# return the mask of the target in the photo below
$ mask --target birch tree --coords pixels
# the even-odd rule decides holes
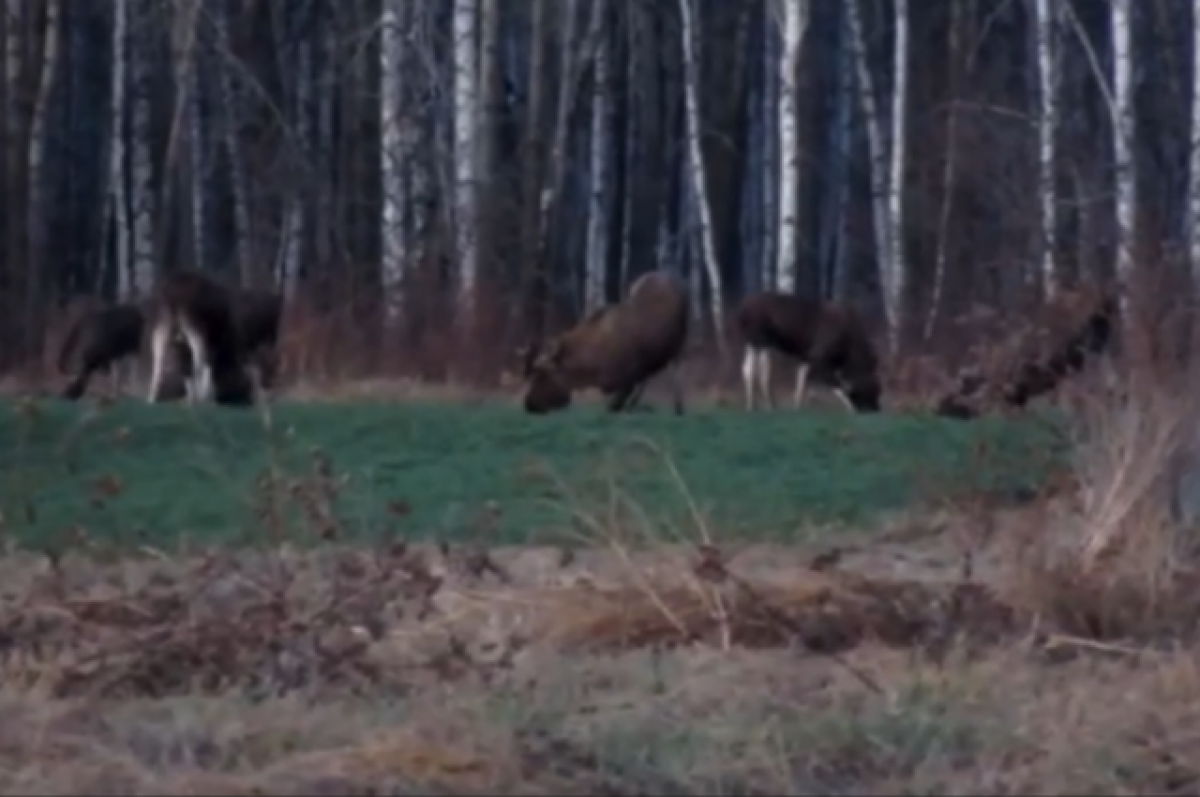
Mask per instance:
[[[1200,291],[1200,0],[1192,0],[1192,41],[1193,72],[1191,94],[1188,205],[1188,241],[1194,290]]]
[[[501,0],[480,0],[480,32],[477,137],[477,167],[476,200],[479,211],[477,222],[477,248],[481,253],[480,257],[495,257],[497,242],[497,225],[505,203],[496,190],[498,186],[497,176],[501,170],[497,162],[498,124],[500,116],[502,82],[500,57],[501,11]]]
[[[520,254],[523,272],[522,279],[524,290],[524,321],[530,328],[526,332],[539,336],[544,319],[543,297],[544,279],[540,262],[539,215],[542,178],[542,160],[539,146],[545,97],[546,21],[548,0],[531,0],[528,63],[528,91],[523,122],[523,139],[521,145],[521,185]],[[568,3],[568,10],[574,7]]]
[[[133,244],[128,191],[127,105],[128,91],[127,71],[129,39],[128,34],[129,0],[116,0],[113,4],[110,102],[109,135],[108,215],[115,228],[116,253],[115,257],[116,293],[119,301],[130,301],[136,293],[136,283],[132,265]]]
[[[621,220],[619,250],[619,285],[629,285],[633,270],[636,199],[642,186],[642,168],[644,139],[642,133],[643,125],[640,88],[644,73],[642,40],[643,11],[630,4],[625,10],[627,58],[624,67],[624,97],[622,130],[623,158],[621,165],[624,187],[621,203]]]
[[[186,86],[180,88],[186,92],[191,170],[191,209],[194,264],[197,268],[206,269],[212,265],[208,247],[210,226],[209,201],[211,172],[206,121],[204,111],[206,81],[203,69],[191,68],[188,73]]]
[[[761,171],[759,182],[762,192],[762,216],[760,228],[762,238],[762,246],[759,278],[756,283],[761,289],[776,283],[777,277],[773,272],[777,261],[779,241],[776,221],[779,217],[779,182],[768,175],[782,174],[779,155],[778,125],[773,125],[773,121],[779,119],[779,107],[781,92],[778,88],[778,62],[774,57],[774,51],[779,48],[775,34],[777,25],[767,5],[767,13],[763,13],[763,70],[761,76],[761,92],[762,106],[758,116],[760,123],[758,128],[761,145]]]
[[[454,101],[455,223],[459,276],[459,288],[463,299],[473,296],[478,275],[476,230],[478,215],[476,186],[478,157],[475,128],[478,117],[478,69],[477,0],[455,0],[453,21],[454,35]]]
[[[287,200],[284,216],[277,277],[284,296],[290,298],[296,294],[306,242],[319,240],[321,232],[307,228],[306,219],[313,219],[319,225],[324,223],[320,216],[308,212],[315,202],[314,197],[324,190],[323,181],[319,177],[320,167],[314,162],[318,151],[314,144],[314,124],[313,120],[316,55],[316,42],[325,32],[314,24],[317,0],[287,0],[272,6],[277,37],[283,44],[280,49],[280,72],[284,77],[286,115],[291,121],[295,150],[302,160],[301,170],[309,179],[304,180],[304,192],[293,190]],[[385,184],[381,201],[386,202],[388,196]],[[387,128],[381,127],[381,138]]]
[[[574,43],[579,22],[579,0],[564,0],[560,5],[562,9],[562,42],[557,100],[548,170],[537,203],[537,229],[535,263],[539,281],[546,282],[549,269],[550,233],[552,214],[558,210],[558,203],[566,173],[571,113],[576,95],[575,87],[577,76],[581,70],[580,59]],[[535,138],[532,146],[538,146]]]
[[[25,115],[24,87],[26,80],[25,45],[24,29],[31,11],[22,0],[5,0],[6,25],[4,48],[6,94],[5,120],[6,146],[5,159],[6,173],[5,200],[8,207],[22,207],[27,187],[25,176],[26,155],[24,151],[25,133]],[[25,244],[27,229],[26,220],[17,213],[6,219],[6,260],[13,276],[25,266]]]
[[[797,103],[797,73],[808,13],[807,0],[783,0],[783,40],[781,49],[778,118],[781,175],[777,227],[778,242],[776,271],[776,288],[781,292],[794,293],[796,288],[799,194],[799,157]]]
[[[724,329],[723,287],[717,258],[701,141],[701,124],[698,93],[700,82],[699,59],[699,39],[696,21],[690,0],[679,0],[682,22],[685,115],[688,165],[695,214],[698,221],[702,263],[710,288],[710,309],[715,330],[715,336],[721,356],[725,354]]]
[[[1055,245],[1057,226],[1057,207],[1056,174],[1057,167],[1055,138],[1058,127],[1060,71],[1058,7],[1059,0],[1036,0],[1036,27],[1040,109],[1038,120],[1039,150],[1039,194],[1041,205],[1040,255],[1042,294],[1048,298],[1058,290],[1060,279],[1055,258]]]
[[[380,25],[380,93],[379,98],[381,198],[381,276],[386,317],[393,322],[398,316],[402,305],[401,294],[404,281],[405,245],[404,205],[405,201],[403,122],[401,112],[403,38],[402,24],[404,0],[383,0],[383,13]]]
[[[590,154],[590,185],[584,301],[585,309],[589,311],[604,304],[610,225],[608,173],[610,169],[609,157],[611,152],[610,127],[611,90],[609,52],[609,36],[602,31],[594,57],[591,107]],[[604,14],[605,0],[593,0],[595,13]]]
[[[959,30],[962,19],[962,3],[954,3],[950,7],[947,80],[949,100],[942,179],[942,199],[938,222],[937,247],[931,293],[923,331],[923,339],[928,342],[932,336],[944,296],[950,229],[958,151],[958,92],[960,71],[961,37]],[[1037,0],[1040,4],[1054,0]]]
[[[1134,226],[1136,215],[1136,178],[1134,160],[1134,114],[1131,7],[1131,0],[1111,0],[1110,18],[1113,54],[1113,94],[1112,103],[1117,226],[1116,273],[1120,285],[1129,287],[1133,274],[1132,247],[1135,233]]]
[[[51,95],[57,77],[62,30],[62,0],[47,0],[41,64],[28,144],[28,165],[29,195],[26,221],[28,225],[28,260],[27,265],[30,282],[30,295],[26,297],[30,312],[37,313],[43,300],[41,288],[47,281],[45,271],[48,178],[45,159]]]
[[[130,96],[131,114],[129,134],[130,154],[130,198],[133,241],[131,266],[135,291],[139,293],[152,289],[155,276],[156,243],[154,233],[155,202],[154,185],[154,173],[151,150],[152,109],[149,36],[130,35],[127,40],[126,51],[130,72]],[[132,22],[128,7],[125,13],[127,25]],[[135,0],[122,0],[122,4],[132,4]]]
[[[907,276],[903,252],[903,181],[905,162],[905,115],[907,91],[908,13],[907,0],[894,0],[895,24],[893,52],[893,80],[890,138],[886,134],[868,57],[862,14],[862,0],[851,0],[848,4],[860,98],[867,131],[876,251],[889,334],[889,346],[894,352],[899,344],[904,326],[904,300]]]
[[[218,46],[226,58],[219,75],[223,110],[221,131],[226,157],[229,164],[234,223],[234,255],[243,284],[254,283],[249,191],[248,176],[240,139],[244,94],[240,82],[243,78],[234,76],[234,67],[238,62],[232,48],[229,30],[229,16],[233,11],[230,2],[219,5],[214,17]]]

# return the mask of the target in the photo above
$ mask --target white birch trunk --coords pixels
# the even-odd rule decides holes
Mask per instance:
[[[923,331],[923,338],[926,342],[931,339],[943,300],[947,267],[947,251],[953,202],[958,150],[958,77],[961,66],[960,54],[961,50],[959,27],[961,18],[961,4],[953,4],[950,9],[949,32],[949,57],[948,82],[950,95],[946,135],[946,150],[942,178],[942,200],[938,223],[938,239],[932,289]]]
[[[889,346],[894,350],[898,343],[903,322],[902,311],[905,277],[902,253],[903,210],[902,197],[905,140],[903,131],[906,88],[907,38],[907,0],[896,0],[896,24],[894,52],[895,85],[892,110],[893,114],[890,147],[886,138],[868,59],[861,12],[861,0],[850,0],[848,7],[858,82],[858,91],[864,114],[870,163],[870,176],[873,200],[873,221],[878,262],[889,335]]]
[[[207,207],[209,168],[209,155],[207,143],[206,126],[202,117],[202,102],[203,78],[200,69],[192,68],[190,74],[187,103],[188,109],[189,139],[191,170],[191,200],[194,264],[199,269],[209,268],[211,263],[207,249],[209,216]]]
[[[777,290],[790,294],[796,291],[799,191],[799,166],[797,100],[797,73],[808,13],[807,0],[783,0],[783,39],[781,48],[778,116],[780,173],[779,200],[777,227],[778,243],[775,273]]]
[[[312,87],[316,94],[316,126],[313,137],[313,156],[319,174],[315,218],[316,234],[314,258],[318,268],[327,269],[333,258],[333,231],[334,212],[333,187],[335,97],[333,81],[329,77],[333,72],[333,64],[337,49],[333,25],[317,25],[316,38],[320,48],[311,51],[311,57],[321,64],[320,72],[315,66],[312,71]],[[313,13],[321,15],[323,20],[325,12],[321,4],[315,3]]]
[[[779,154],[778,127],[771,124],[779,117],[778,108],[781,94],[776,87],[778,64],[772,57],[774,48],[774,36],[777,26],[769,10],[764,15],[763,49],[762,102],[762,176],[760,182],[762,190],[762,206],[761,233],[763,237],[758,285],[763,290],[776,283],[775,266],[777,262],[778,244],[778,232],[775,222],[779,217],[779,186],[776,180],[766,175],[781,174]]]
[[[496,195],[501,185],[497,178],[504,171],[497,162],[499,138],[498,122],[501,118],[503,73],[500,46],[502,5],[500,0],[480,0],[478,87],[477,102],[476,181],[475,200],[477,209],[476,240],[477,258],[483,260],[495,256],[498,243],[498,225],[503,218],[503,209],[508,198]]]
[[[701,124],[698,93],[700,81],[698,53],[699,39],[697,26],[690,0],[679,0],[682,21],[685,112],[688,168],[699,229],[702,261],[710,288],[710,307],[718,349],[724,356],[725,347],[724,334],[723,289],[716,252],[701,141]]]
[[[619,286],[629,285],[633,269],[633,242],[635,199],[639,194],[640,180],[639,171],[642,161],[641,138],[641,116],[643,109],[634,87],[639,86],[642,72],[640,47],[642,42],[639,30],[640,16],[629,10],[628,60],[625,66],[625,108],[624,129],[620,132],[624,140],[624,162],[622,166],[625,176],[625,187],[622,198],[622,212],[620,236],[620,263]]]
[[[50,107],[50,99],[57,73],[62,25],[62,11],[61,0],[47,0],[42,60],[28,144],[28,167],[29,203],[27,217],[31,280],[43,285],[47,282],[44,259],[46,251],[47,215],[46,200],[47,176],[44,172],[45,162],[46,136]]]
[[[849,292],[849,269],[846,223],[849,208],[851,175],[849,166],[854,130],[854,91],[855,83],[854,70],[855,58],[851,39],[852,33],[849,24],[849,14],[845,14],[839,22],[839,47],[838,68],[840,75],[837,88],[838,96],[836,122],[838,132],[836,138],[839,149],[839,168],[834,199],[837,223],[830,284],[830,291],[833,298],[844,302]]]
[[[477,252],[476,229],[477,218],[476,169],[478,156],[475,127],[478,116],[478,59],[477,0],[454,0],[454,96],[455,226],[459,273],[459,290],[465,299],[474,294],[477,277]]]
[[[1130,286],[1133,274],[1132,247],[1135,235],[1136,199],[1136,179],[1134,161],[1134,101],[1132,81],[1132,49],[1131,0],[1111,0],[1111,28],[1113,47],[1113,123],[1117,234],[1116,273],[1119,284],[1125,287]]]
[[[403,40],[403,0],[383,0],[380,52],[380,95],[379,104],[381,139],[380,160],[382,201],[381,228],[381,275],[385,311],[389,321],[396,321],[401,311],[406,247],[404,219],[405,200],[403,122],[401,109]]]
[[[895,11],[892,116],[892,130],[890,142],[890,174],[888,185],[889,258],[884,273],[885,306],[890,320],[890,341],[893,352],[897,349],[905,326],[904,307],[907,284],[907,270],[904,241],[905,219],[904,188],[907,146],[906,135],[908,84],[908,49],[909,27],[908,0],[894,0]]]
[[[116,259],[115,266],[117,300],[130,301],[136,295],[136,285],[132,262],[132,246],[127,164],[128,155],[126,114],[128,90],[127,64],[128,60],[128,21],[130,0],[116,0],[113,5],[112,42],[112,60],[110,112],[109,184],[108,201],[110,219],[115,228]]]
[[[309,26],[301,30],[291,29],[288,33],[294,55],[294,92],[291,98],[291,116],[299,149],[311,174],[321,170],[314,156],[315,151],[312,113],[314,105],[315,59],[313,38],[318,34],[313,31],[311,25],[316,0],[306,0],[302,8]],[[323,179],[307,180],[305,196],[293,196],[289,202],[284,225],[284,239],[278,278],[284,296],[290,299],[296,295],[300,279],[305,240],[316,240],[318,235],[309,235],[305,228],[306,219],[311,217],[307,209],[313,207],[315,192],[323,191]]]
[[[610,93],[608,36],[602,31],[594,57],[591,111],[590,152],[590,186],[584,306],[587,311],[600,307],[605,299],[610,221],[609,214],[609,157],[611,152],[610,131]],[[602,14],[605,0],[593,0],[597,7],[596,13]]]
[[[24,170],[28,160],[25,139],[27,113],[23,101],[28,68],[25,61],[27,19],[34,9],[22,0],[6,0],[4,11],[6,16],[4,41],[5,87],[4,125],[5,129],[5,183],[4,187],[6,207],[21,207],[26,201],[28,184]],[[16,270],[24,267],[27,226],[19,212],[9,215],[5,231],[5,258]]]
[[[1188,240],[1193,280],[1193,289],[1200,292],[1200,0],[1192,0],[1193,16],[1193,76],[1191,100],[1191,134],[1189,139],[1191,146],[1189,154]]]
[[[233,201],[235,241],[235,257],[243,284],[252,284],[255,279],[253,268],[254,263],[251,242],[251,226],[248,188],[249,183],[239,137],[242,115],[242,102],[241,75],[235,78],[231,71],[235,68],[244,69],[248,67],[234,61],[229,30],[228,15],[233,12],[227,3],[223,9],[219,7],[213,15],[220,49],[227,57],[220,71],[220,87],[224,112],[222,116],[222,138],[231,173],[231,189]]]
[[[140,295],[153,289],[156,277],[154,220],[155,214],[154,174],[151,149],[152,106],[148,36],[129,36],[127,53],[131,80],[131,120],[129,136],[131,161],[130,199],[133,236],[132,261],[135,289]]]
[[[1059,121],[1059,86],[1060,82],[1058,0],[1036,0],[1037,54],[1038,58],[1040,97],[1039,131],[1039,191],[1041,203],[1041,229],[1040,244],[1042,296],[1051,297],[1058,290],[1060,279],[1055,259],[1055,244],[1057,224],[1056,163],[1056,133]]]
[[[543,184],[538,206],[535,266],[543,271],[541,278],[548,281],[551,277],[547,254],[550,247],[550,225],[565,179],[569,139],[569,124],[576,94],[576,83],[582,68],[581,59],[574,46],[579,18],[578,0],[562,0],[562,42],[557,101],[548,173]],[[598,32],[599,15],[594,14],[585,37],[585,49]],[[536,80],[545,80],[540,76]]]

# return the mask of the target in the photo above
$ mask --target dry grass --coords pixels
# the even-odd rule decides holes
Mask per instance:
[[[1200,594],[1192,533],[1176,493],[1195,441],[1196,391],[1182,381],[1126,377],[1120,394],[1075,401],[1077,463],[1066,492],[1017,511],[966,505],[937,517],[912,518],[856,550],[732,546],[696,510],[692,529],[650,547],[633,511],[578,518],[591,546],[571,551],[398,546],[371,550],[329,547],[319,552],[159,554],[103,563],[72,554],[57,561],[18,552],[0,560],[0,793],[260,794],[343,793],[641,794],[1072,793],[1187,794],[1200,790],[1200,745],[1194,730],[1200,701]]]
[[[680,548],[633,561],[594,549],[569,562],[556,551],[407,550],[132,560],[105,565],[69,557],[56,568],[19,554],[3,561],[4,608],[0,621],[0,792],[173,794],[428,793],[582,794],[1027,793],[1185,793],[1196,787],[1200,761],[1192,736],[1200,681],[1192,639],[1166,650],[1135,641],[1105,644],[1045,632],[1031,636],[1030,618],[1005,605],[985,586],[869,577],[846,566],[814,570],[808,552],[748,551],[725,565],[701,558],[686,572],[671,569],[694,552]]]

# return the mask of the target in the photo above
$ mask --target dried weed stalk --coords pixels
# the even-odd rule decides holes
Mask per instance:
[[[1200,394],[1185,362],[1160,356],[1142,332],[1125,352],[1131,359],[1116,365],[1108,374],[1093,374],[1068,401],[1073,467],[1079,492],[1077,506],[1070,511],[1045,512],[1043,521],[1023,540],[1015,586],[1020,601],[1061,630],[1090,638],[1144,637],[1178,633],[1200,616],[1200,596],[1196,596],[1196,546],[1178,509],[1182,478],[1188,468],[1197,468],[1196,452],[1200,449]]]

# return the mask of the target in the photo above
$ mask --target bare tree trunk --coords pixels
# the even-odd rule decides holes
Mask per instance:
[[[908,49],[909,25],[908,0],[894,0],[895,27],[894,34],[893,90],[891,116],[892,128],[890,142],[890,174],[888,184],[888,212],[890,258],[883,273],[884,299],[890,322],[890,345],[893,352],[898,351],[906,326],[906,298],[908,277],[905,253],[905,214],[904,191],[907,148],[906,130],[908,90]]]
[[[559,197],[565,177],[570,129],[569,124],[574,99],[577,78],[581,68],[574,44],[578,22],[578,0],[562,0],[564,14],[557,104],[548,175],[542,186],[537,214],[537,243],[535,259],[542,281],[549,282],[549,273],[552,267],[549,258],[552,215],[558,208]],[[590,30],[586,42],[591,43]],[[599,15],[592,20],[598,24]]]
[[[335,92],[333,82],[335,49],[333,24],[314,24],[318,44],[311,57],[320,64],[320,69],[313,68],[316,122],[312,140],[315,166],[318,173],[315,221],[315,259],[318,269],[329,269],[333,259],[333,226],[336,215],[336,203],[333,195],[334,185],[333,170],[336,159],[334,154]],[[332,14],[331,8],[322,3],[314,3],[312,14]]]
[[[783,0],[782,7],[784,18],[780,71],[778,122],[780,155],[780,195],[778,225],[778,243],[776,273],[776,288],[782,292],[795,293],[796,280],[799,196],[799,165],[797,99],[797,73],[808,13],[807,0]]]
[[[1058,289],[1061,279],[1055,259],[1057,223],[1057,201],[1056,180],[1057,160],[1055,144],[1059,118],[1059,47],[1058,0],[1036,0],[1037,47],[1040,95],[1039,134],[1039,191],[1041,203],[1041,232],[1039,245],[1041,265],[1041,287],[1044,296],[1052,296]]]
[[[402,141],[406,188],[406,209],[410,214],[407,226],[406,272],[412,273],[414,268],[426,266],[430,235],[436,221],[434,211],[437,196],[436,173],[439,152],[438,123],[429,124],[429,118],[442,115],[437,109],[402,114]],[[409,41],[419,41],[423,39],[422,26],[427,24],[424,15],[430,13],[429,9],[410,5],[406,22]],[[422,56],[411,48],[405,54],[405,64],[415,64]],[[423,89],[414,87],[414,81],[409,80],[407,97],[415,97]],[[431,75],[426,77],[424,85],[436,79]]]
[[[150,49],[146,41],[149,37],[139,30],[142,35],[130,35],[127,51],[131,81],[131,120],[129,138],[132,159],[130,189],[133,237],[132,266],[136,293],[147,292],[153,288],[156,274],[156,243],[154,231],[155,215],[154,171],[151,152],[151,112],[152,108],[150,64]]]
[[[608,174],[610,170],[609,157],[611,153],[610,127],[611,90],[608,37],[603,31],[598,43],[593,66],[594,75],[591,108],[590,163],[590,196],[588,220],[588,234],[584,305],[588,311],[604,304],[607,272],[610,219]],[[597,9],[595,13],[602,15],[606,0],[592,0]]]
[[[950,6],[948,75],[947,79],[949,98],[945,152],[942,179],[942,201],[939,215],[937,247],[931,296],[923,330],[923,339],[928,342],[932,336],[942,304],[945,288],[947,258],[954,193],[958,150],[958,80],[960,68],[962,5],[957,3]]]
[[[833,131],[831,146],[833,159],[831,201],[828,246],[822,250],[822,259],[828,263],[828,276],[824,285],[829,296],[838,301],[845,301],[849,290],[849,278],[846,223],[850,194],[851,173],[850,162],[853,147],[855,94],[854,89],[854,49],[852,44],[848,13],[843,6],[839,14],[835,68],[837,73],[835,108],[831,121]]]
[[[402,308],[406,246],[404,216],[405,199],[403,125],[401,108],[404,4],[402,0],[383,0],[383,13],[381,21],[379,111],[380,115],[381,227],[381,278],[386,316],[390,323],[398,318]]]
[[[280,68],[291,91],[286,91],[286,115],[292,126],[294,149],[300,161],[298,171],[303,172],[302,190],[293,190],[285,205],[278,266],[276,277],[284,296],[291,298],[296,295],[305,256],[312,253],[304,244],[317,240],[319,233],[305,222],[320,221],[311,211],[323,187],[314,139],[313,120],[315,72],[315,41],[325,32],[314,24],[317,0],[286,0],[276,5],[275,24],[276,38],[282,42]]]
[[[621,200],[621,216],[618,284],[622,287],[630,283],[633,266],[635,218],[636,201],[642,181],[642,154],[641,95],[640,88],[642,79],[641,34],[640,26],[642,15],[640,10],[631,6],[625,8],[627,28],[627,55],[625,67],[623,129],[619,132],[623,139],[623,161],[624,191]]]
[[[690,0],[679,0],[682,21],[685,112],[688,161],[695,210],[698,221],[702,261],[710,288],[710,310],[714,327],[714,335],[721,357],[725,355],[723,292],[720,269],[718,264],[707,187],[707,181],[701,143],[701,124],[698,91],[700,80],[697,26]]]
[[[1188,230],[1189,248],[1194,290],[1200,292],[1200,0],[1192,0],[1192,33],[1193,77],[1191,99],[1191,128],[1189,156]]]
[[[761,290],[778,283],[775,268],[778,262],[779,242],[777,224],[780,202],[778,181],[768,176],[782,174],[778,126],[772,123],[780,118],[779,107],[781,90],[777,87],[779,67],[779,61],[773,56],[778,46],[775,34],[778,26],[771,12],[772,4],[768,4],[764,17],[763,45],[762,102],[761,117],[762,165],[760,183],[762,191],[762,214],[761,233],[763,237],[758,284]]]
[[[541,130],[545,99],[546,21],[548,0],[532,0],[529,65],[529,84],[521,150],[522,183],[521,190],[522,217],[521,222],[521,256],[524,290],[524,320],[528,328],[526,333],[537,338],[543,331],[545,309],[544,305],[545,279],[541,265],[537,262],[539,222],[538,216],[542,179],[542,160],[540,148]]]
[[[894,47],[895,83],[892,100],[892,131],[890,145],[885,135],[868,57],[862,19],[861,0],[851,0],[848,5],[858,80],[858,89],[865,117],[870,165],[876,250],[888,326],[889,348],[894,352],[899,345],[904,324],[905,266],[903,256],[903,177],[905,142],[904,138],[907,50],[907,0],[895,0],[896,29]]]
[[[1116,273],[1121,286],[1131,286],[1134,266],[1132,248],[1135,240],[1136,198],[1134,102],[1133,81],[1133,39],[1131,19],[1131,0],[1110,0],[1113,55],[1113,107],[1114,167],[1116,178],[1116,202],[1117,240]]]
[[[202,270],[210,269],[213,264],[208,247],[210,236],[208,204],[211,170],[204,111],[204,75],[200,68],[189,69],[188,85],[181,89],[187,92],[187,114],[189,130],[189,144],[191,171],[191,219],[194,266]]]
[[[477,249],[486,263],[497,259],[497,234],[498,224],[504,216],[503,208],[506,204],[497,195],[497,176],[501,170],[497,158],[497,130],[501,93],[501,72],[499,58],[500,16],[501,10],[499,0],[480,0],[479,99],[477,109],[478,150],[476,184],[478,215],[476,223]]]
[[[5,205],[17,209],[26,208],[28,182],[26,178],[27,156],[26,124],[28,113],[28,99],[26,95],[27,69],[25,61],[25,36],[26,18],[31,11],[22,0],[7,0],[5,11],[7,27],[5,41],[6,91],[5,124],[7,150],[5,154],[6,166]],[[5,268],[14,287],[22,285],[28,277],[26,257],[27,231],[26,217],[19,210],[6,215]],[[17,312],[21,297],[17,296],[7,311]],[[8,326],[4,332],[18,332],[13,326]],[[18,341],[25,343],[24,338],[18,335]]]
[[[222,135],[231,175],[231,189],[233,201],[235,239],[234,254],[243,284],[253,284],[258,280],[254,270],[254,254],[252,245],[248,182],[245,163],[240,142],[240,133],[243,110],[241,83],[243,76],[233,77],[233,69],[246,70],[249,66],[238,61],[231,45],[228,16],[232,11],[229,3],[219,5],[214,17],[218,45],[225,58],[220,70],[220,88],[222,96]],[[198,3],[203,0],[192,0]]]
[[[455,172],[455,229],[460,298],[468,302],[474,294],[478,275],[476,228],[478,218],[477,185],[477,166],[479,155],[477,148],[476,126],[478,118],[478,0],[454,0],[454,144]]]
[[[44,39],[41,68],[36,99],[31,120],[28,155],[29,204],[27,208],[29,285],[26,298],[27,306],[26,316],[30,323],[28,329],[41,329],[39,321],[47,298],[44,291],[50,260],[47,256],[47,180],[45,155],[51,95],[56,79],[62,32],[62,11],[61,0],[47,0]]]
[[[110,108],[109,190],[107,203],[112,223],[115,227],[116,259],[115,269],[117,298],[121,301],[130,301],[136,294],[136,277],[133,267],[133,247],[130,211],[128,159],[128,118],[127,114],[129,42],[128,25],[130,0],[116,0],[113,4],[111,93]]]

